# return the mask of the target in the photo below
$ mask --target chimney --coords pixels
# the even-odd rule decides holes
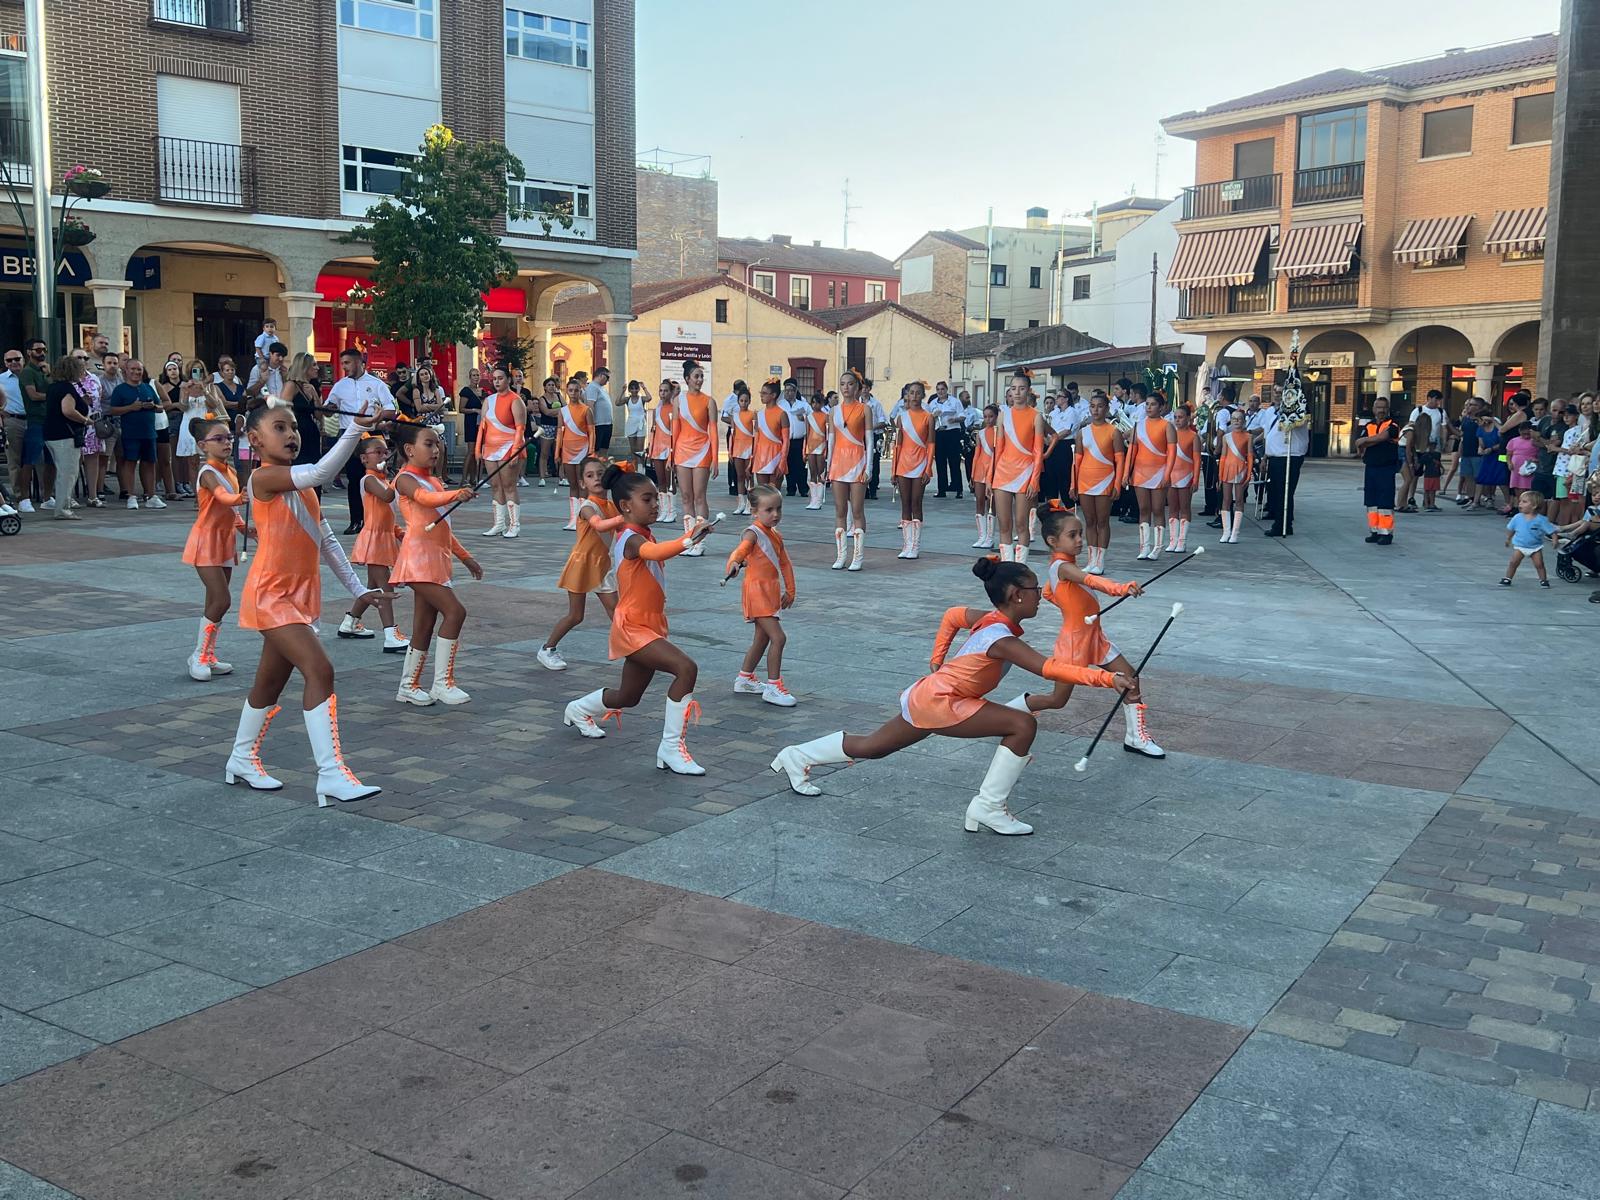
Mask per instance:
[[[1032,207],[1027,210],[1026,217],[1026,227],[1030,229],[1045,229],[1049,227],[1048,214],[1048,209],[1041,207]]]
[[[820,240],[813,240],[813,247],[820,248],[822,244]]]
[[[769,239],[771,244],[783,246],[788,246],[792,244],[792,239],[791,235],[786,235],[772,234]]]

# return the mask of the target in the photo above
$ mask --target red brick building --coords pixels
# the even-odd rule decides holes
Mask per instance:
[[[898,302],[900,294],[899,273],[890,261],[867,251],[826,247],[817,242],[798,246],[786,235],[773,235],[767,239],[719,237],[718,269],[753,288],[801,310],[815,310],[882,301]]]

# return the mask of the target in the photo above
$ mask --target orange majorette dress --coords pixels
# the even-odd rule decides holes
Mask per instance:
[[[1219,482],[1227,484],[1248,482],[1252,479],[1254,468],[1253,443],[1250,433],[1243,430],[1230,430],[1224,436],[1221,442],[1218,469]]]
[[[869,474],[867,443],[870,418],[868,404],[861,402],[848,404],[841,402],[831,410],[828,429],[829,476],[832,483],[856,484],[866,482]]]
[[[1170,448],[1168,486],[1175,488],[1189,488],[1195,486],[1197,465],[1199,459],[1198,436],[1193,428],[1180,430],[1173,427],[1169,442]]]
[[[765,405],[755,414],[755,445],[753,465],[753,472],[758,475],[773,475],[782,473],[785,467],[789,443],[789,416],[777,403]]]
[[[479,426],[476,453],[480,461],[499,462],[504,460],[520,446],[523,432],[515,426],[513,406],[517,398],[516,393],[510,392],[503,394],[492,394],[484,400]]]
[[[896,440],[892,476],[911,479],[926,477],[931,465],[933,453],[932,436],[933,427],[932,414],[924,410],[904,409],[898,420],[900,435]]]
[[[1092,423],[1081,428],[1078,435],[1079,453],[1074,455],[1073,464],[1074,481],[1073,492],[1079,496],[1115,495],[1123,465],[1123,455],[1115,449],[1117,433],[1115,426],[1107,422],[1100,425]]]
[[[1013,406],[1002,408],[997,426],[999,435],[992,488],[1015,494],[1029,494],[1037,491],[1043,456],[1043,439],[1039,430],[1038,413],[1034,408]]]
[[[391,574],[391,583],[396,585],[422,583],[449,586],[455,558],[467,557],[467,551],[454,537],[449,518],[439,520],[439,511],[454,502],[457,492],[426,472],[407,465],[400,473],[414,477],[419,485],[410,497],[400,492],[398,500],[407,532],[401,543]],[[430,532],[425,527],[431,522],[438,522]]]
[[[297,624],[314,625],[321,613],[321,550],[323,526],[319,500],[313,487],[262,497],[255,495],[253,478],[249,486],[251,519],[257,533],[257,552],[250,565],[240,600],[240,628],[266,630]]]
[[[1135,488],[1155,489],[1167,486],[1171,458],[1172,427],[1165,418],[1157,417],[1142,420],[1135,426],[1133,448],[1128,464],[1129,479]]]
[[[1072,556],[1055,553],[1046,568],[1043,597],[1061,610],[1063,623],[1053,648],[1053,657],[1078,666],[1102,667],[1121,653],[1105,634],[1102,622],[1086,623],[1085,618],[1100,612],[1094,592],[1116,597],[1128,594],[1129,587],[1093,574],[1087,576],[1087,585],[1063,577],[1060,570],[1063,564],[1076,564]]]
[[[395,502],[386,502],[369,490],[369,482],[374,481],[386,488],[390,486],[389,478],[381,471],[368,470],[361,486],[363,505],[363,525],[350,554],[352,563],[394,567],[400,543],[396,519]]]
[[[661,402],[655,407],[653,424],[647,457],[656,461],[663,461],[671,458],[672,450],[674,408],[672,404]]]
[[[558,439],[560,462],[566,465],[577,465],[591,454],[593,443],[593,426],[590,407],[578,401],[564,405],[559,411],[560,425]]]
[[[713,430],[713,420],[715,409],[709,396],[700,392],[680,392],[672,425],[673,462],[677,466],[708,469],[714,472],[717,464],[716,436]]]
[[[562,591],[581,594],[616,591],[616,580],[611,575],[611,551],[604,535],[606,528],[597,528],[596,521],[603,527],[610,527],[617,516],[615,505],[607,498],[584,497],[576,511],[577,533],[575,542],[556,585]]]
[[[616,581],[617,601],[613,612],[608,647],[608,658],[625,658],[654,641],[669,636],[666,616],[663,562],[683,552],[690,544],[687,536],[657,543],[651,530],[629,523],[616,532],[611,551],[611,572]],[[640,541],[638,558],[628,559],[625,554],[628,543],[635,538]]]
[[[981,484],[987,487],[992,486],[995,458],[997,430],[993,427],[980,426],[976,432],[971,470],[971,478],[974,486]]]
[[[754,414],[747,409],[734,408],[730,415],[732,435],[731,439],[730,456],[735,459],[749,460],[753,458],[755,445]]]
[[[753,523],[747,531],[754,535],[754,542],[746,542],[742,538],[729,557],[727,567],[730,572],[741,562],[747,563],[742,583],[742,608],[746,621],[779,615],[782,592],[787,592],[792,599],[796,593],[793,567],[778,531]]]
[[[826,446],[828,415],[827,411],[813,409],[807,415],[807,429],[805,443],[805,453],[808,457],[823,452]]]
[[[237,531],[246,526],[236,506],[240,496],[237,476],[230,466],[219,467],[207,460],[200,468],[196,478],[198,510],[182,554],[182,563],[199,567],[233,567],[237,565]],[[206,478],[208,471],[214,478],[215,486],[207,486]]]

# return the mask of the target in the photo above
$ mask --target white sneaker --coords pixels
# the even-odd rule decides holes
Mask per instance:
[[[168,505],[158,496],[154,496],[147,499],[145,503],[145,508],[156,509],[165,509]]]
[[[518,479],[517,487],[524,488],[528,486],[525,476]]]
[[[564,671],[568,665],[555,647],[543,646],[537,651],[536,658],[539,664],[547,669],[554,671]]]
[[[763,695],[764,691],[762,684],[753,674],[740,673],[735,679],[732,690],[737,694],[744,694]]]
[[[24,498],[18,506],[18,512],[22,514],[31,514],[36,511],[29,498]]]
[[[538,479],[537,484],[538,487],[543,488],[546,486],[546,482],[545,478],[541,475]]]
[[[370,639],[376,636],[375,631],[367,629],[361,622],[350,613],[346,613],[339,624],[337,631],[337,637],[345,639]]]
[[[126,504],[127,509],[132,510],[137,510],[139,507],[138,499],[134,496],[130,495],[127,499]]]
[[[762,684],[761,691],[764,702],[782,707],[793,707],[797,704],[797,700],[787,689],[781,679],[769,679]]]
[[[54,498],[50,498],[43,501],[39,507],[41,511],[53,511],[56,506]]]
[[[0,501],[0,517],[14,516],[18,515],[17,510],[8,503]]]

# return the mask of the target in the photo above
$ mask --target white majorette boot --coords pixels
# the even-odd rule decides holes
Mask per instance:
[[[657,519],[658,524],[672,523],[675,519],[674,493],[663,491],[660,495],[661,503],[660,514]]]
[[[515,502],[507,504],[508,516],[508,524],[501,537],[508,539],[520,537],[520,506]]]
[[[1167,545],[1164,552],[1173,553],[1179,552],[1178,518],[1168,517],[1167,522]]]
[[[569,494],[568,507],[569,505],[569,514],[567,522],[562,528],[565,531],[576,531],[577,527],[577,513],[580,502],[575,496]]]
[[[433,700],[446,705],[460,705],[470,700],[469,694],[455,684],[454,667],[460,640],[437,637],[436,642],[434,664],[434,679],[428,694]]]
[[[339,738],[336,697],[331,694],[318,708],[303,711],[304,721],[318,769],[316,792],[319,807],[328,807],[331,801],[354,802],[381,794],[381,787],[363,785],[344,762]]]
[[[1237,543],[1239,539],[1239,535],[1243,518],[1242,510],[1236,510],[1233,514],[1232,526],[1227,540],[1231,543]]]
[[[1025,543],[1016,543],[1013,548],[1012,561],[1021,564],[1027,564],[1030,547]]]
[[[701,557],[704,553],[704,543],[688,546],[682,553],[682,557]],[[696,525],[698,520],[695,516],[685,513],[682,518],[685,535],[691,534]]]
[[[208,632],[216,627],[202,616],[196,646],[187,660],[187,668],[190,678],[196,681],[209,681],[212,677],[212,672],[206,661],[207,655]]]
[[[1165,528],[1160,521],[1152,523],[1151,529],[1152,537],[1151,550],[1148,557],[1154,559],[1158,558],[1163,549],[1163,541],[1165,537]]]
[[[376,636],[374,632],[368,629],[351,613],[347,612],[343,617],[336,631],[338,637],[344,639],[369,639]]]
[[[845,568],[848,551],[847,546],[847,535],[845,530],[841,528],[835,528],[836,557],[830,568],[834,570],[839,570]]]
[[[981,828],[987,828],[996,834],[1009,835],[1025,835],[1033,833],[1033,827],[1016,819],[1009,811],[1009,797],[1029,757],[1016,755],[1002,745],[997,748],[977,795],[970,803],[965,815],[964,828],[969,832],[976,832]]]
[[[797,794],[811,796],[823,794],[819,786],[809,781],[810,767],[822,765],[848,764],[852,761],[843,750],[844,731],[839,731],[806,743],[787,746],[781,750],[770,764],[771,771],[787,775],[791,790]]]
[[[602,738],[606,736],[599,722],[609,713],[603,701],[603,689],[598,689],[569,703],[564,710],[562,724],[574,728],[585,738]]]
[[[1150,523],[1141,521],[1139,525],[1140,549],[1136,558],[1140,560],[1148,559],[1150,552]]]
[[[1130,702],[1123,705],[1126,727],[1124,750],[1153,758],[1165,758],[1165,751],[1149,737],[1146,722],[1146,706],[1142,703],[1135,704]]]
[[[987,518],[987,547],[992,549],[997,547],[998,540],[998,522],[997,517],[992,511]]]
[[[1029,511],[1028,539],[1030,543],[1034,538],[1038,536],[1038,513],[1036,508],[1030,508]]]
[[[1004,707],[1014,709],[1025,712],[1031,712],[1027,703],[1028,693],[1023,693],[1005,703]]]
[[[1221,514],[1222,524],[1222,532],[1218,542],[1222,543],[1228,543],[1230,539],[1231,526],[1233,515],[1232,513],[1225,511]]]
[[[1003,562],[1008,562],[1013,560],[1013,547],[1011,543],[1007,542],[1001,542],[998,548],[999,560]]]
[[[865,558],[865,529],[857,528],[852,531],[853,551],[853,556],[847,570],[853,572],[858,572],[863,569]]]
[[[1190,521],[1185,518],[1180,518],[1177,523],[1178,527],[1176,539],[1173,550],[1179,554],[1187,553],[1186,542]]]
[[[428,690],[421,687],[421,678],[428,654],[428,649],[408,645],[404,662],[402,679],[396,695],[396,701],[419,706],[430,706],[436,701]]]
[[[405,652],[409,646],[409,641],[405,636],[398,633],[396,628],[392,626],[386,626],[383,630],[383,639],[382,652],[387,654]]]
[[[502,535],[506,528],[507,520],[506,506],[498,502],[492,502],[493,516],[493,522],[488,529],[481,531],[481,536],[497,536]]]
[[[667,700],[661,741],[656,752],[656,766],[680,775],[701,776],[706,772],[691,756],[686,744],[685,725],[690,718],[698,720],[700,709],[692,694],[679,701]]]
[[[977,514],[975,519],[978,535],[977,540],[972,544],[972,548],[987,548],[988,540],[987,519],[985,515]]]
[[[901,522],[900,529],[902,536],[902,549],[897,555],[898,559],[908,559],[912,557],[913,521]]]
[[[233,670],[232,664],[218,660],[216,653],[216,643],[220,628],[220,624],[207,622],[208,626],[206,631],[203,658],[204,665],[209,668],[212,676],[231,674]]]
[[[911,524],[909,548],[904,557],[913,560],[918,559],[920,555],[920,542],[923,525],[922,519],[914,519]]]
[[[809,483],[809,499],[806,508],[810,510],[818,510],[822,509],[823,493],[822,485],[814,483]]]
[[[243,782],[255,790],[280,790],[283,786],[282,782],[267,773],[261,761],[259,751],[271,722],[281,709],[276,704],[268,708],[252,708],[247,699],[242,709],[233,747],[225,767],[224,778],[227,785]]]

